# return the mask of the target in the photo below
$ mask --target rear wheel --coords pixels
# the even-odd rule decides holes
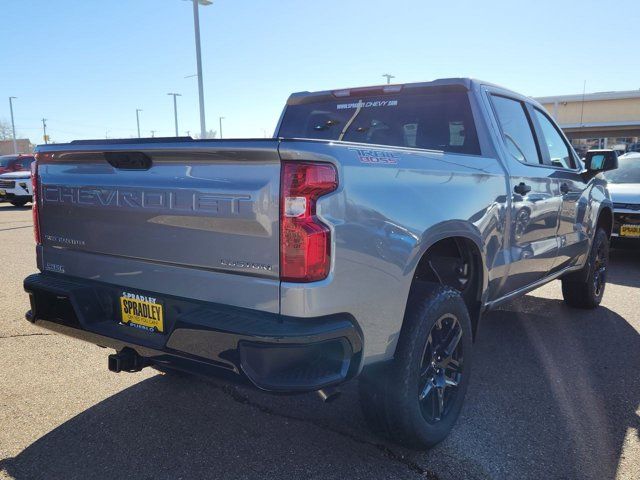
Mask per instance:
[[[23,200],[14,200],[10,202],[13,206],[17,207],[21,207],[25,206],[28,202],[29,201],[25,199]]]
[[[424,288],[417,289],[411,296],[394,360],[389,364],[364,372],[360,382],[360,399],[365,416],[375,430],[384,434],[396,442],[414,448],[428,448],[442,441],[449,433],[459,415],[467,388],[471,364],[471,323],[465,303],[459,293],[455,289],[428,283]]]
[[[583,269],[578,273],[562,279],[562,291],[565,302],[572,307],[587,309],[592,309],[597,307],[600,303],[602,299],[606,284],[606,279],[609,254],[609,240],[606,232],[600,228],[595,234],[588,260]]]

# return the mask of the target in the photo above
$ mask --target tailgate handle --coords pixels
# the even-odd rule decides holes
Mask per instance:
[[[151,159],[145,154],[141,152],[104,152],[104,156],[107,162],[117,169],[136,170],[147,170],[151,167],[152,163]]]

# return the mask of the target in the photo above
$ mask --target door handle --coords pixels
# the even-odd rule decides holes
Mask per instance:
[[[569,193],[570,189],[568,184],[566,183],[562,183],[560,186],[560,191],[564,194],[565,194]]]
[[[516,194],[525,195],[531,191],[531,186],[528,185],[523,182],[521,182],[513,188]]]

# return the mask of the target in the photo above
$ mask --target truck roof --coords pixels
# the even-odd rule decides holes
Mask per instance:
[[[481,86],[491,86],[521,97],[521,95],[508,89],[493,83],[471,78],[443,78],[425,82],[385,84],[360,87],[344,88],[312,92],[308,91],[302,91],[291,94],[287,102],[287,105],[303,104],[308,102],[321,100],[324,98],[349,97],[352,93],[376,92],[383,93],[390,93],[408,90],[421,90],[426,88],[441,87],[457,87],[472,90]]]

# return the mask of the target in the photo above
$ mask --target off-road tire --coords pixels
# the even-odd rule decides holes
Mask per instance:
[[[565,302],[572,307],[584,309],[592,309],[597,307],[601,302],[604,292],[606,284],[606,270],[608,265],[609,253],[609,240],[607,234],[604,229],[601,228],[596,231],[587,262],[581,271],[562,279],[562,293]]]
[[[372,430],[387,437],[395,442],[411,448],[423,449],[432,447],[444,439],[451,430],[461,410],[468,384],[472,358],[472,326],[467,308],[459,292],[451,288],[431,283],[424,283],[417,288],[412,289],[394,359],[390,362],[372,366],[364,371],[359,380],[359,396],[364,416]],[[435,423],[427,421],[419,397],[421,388],[419,379],[429,337],[438,322],[448,315],[455,317],[462,331],[459,341],[463,357],[460,379],[447,411]]]

